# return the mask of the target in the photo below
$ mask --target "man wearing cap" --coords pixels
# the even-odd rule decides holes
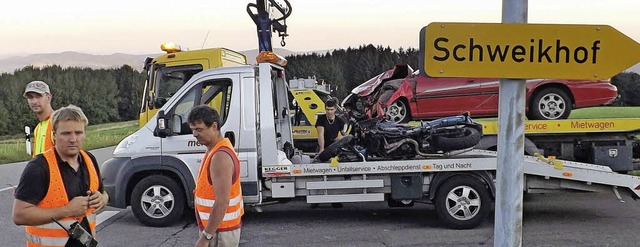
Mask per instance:
[[[48,85],[42,81],[33,81],[28,83],[26,87],[23,95],[27,100],[29,107],[33,111],[40,122],[38,124],[34,130],[34,138],[32,150],[32,157],[44,152],[53,147],[52,125],[49,120],[53,112],[51,105],[52,96]]]

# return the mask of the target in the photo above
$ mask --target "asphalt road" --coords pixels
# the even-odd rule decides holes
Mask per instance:
[[[243,222],[241,246],[353,246],[357,247],[398,246],[492,246],[494,238],[493,214],[479,228],[468,230],[453,230],[445,228],[439,221],[431,205],[420,204],[410,208],[389,208],[383,203],[346,203],[343,208],[333,208],[327,205],[313,209],[299,200],[290,203],[264,206],[259,214],[254,208],[247,207]],[[640,235],[637,230],[640,225],[640,202],[630,200],[622,204],[611,194],[580,193],[564,193],[560,194],[525,195],[523,231],[523,246],[640,246]],[[192,214],[188,214],[179,222],[169,227],[159,228],[146,227],[137,221],[129,209],[119,211],[112,208],[102,215],[103,220],[98,226],[97,238],[101,246],[193,246],[197,237],[197,228]],[[0,246],[23,246],[24,231],[11,222],[12,189],[9,185],[16,185],[25,162],[12,164],[0,165],[0,178],[2,182],[0,189]],[[112,148],[92,151],[101,163],[111,155]]]
[[[372,203],[366,204],[348,203],[342,208],[332,208],[328,205],[313,209],[299,200],[285,204],[272,205],[263,207],[263,212],[259,213],[248,207],[243,220],[241,246],[249,247],[268,246],[343,246],[366,247],[391,246],[494,246],[493,214],[479,228],[468,230],[453,230],[445,228],[439,221],[431,205],[417,205],[411,208],[389,208],[383,203]],[[630,201],[622,203],[609,194],[583,193],[561,193],[563,194],[529,195],[525,196],[523,232],[523,246],[640,246],[640,237],[637,230],[640,225],[640,202]],[[198,231],[192,216],[184,217],[182,221],[169,227],[161,228],[144,227],[135,219],[130,210],[126,210],[104,223],[98,234],[102,246],[191,246],[195,243]]]

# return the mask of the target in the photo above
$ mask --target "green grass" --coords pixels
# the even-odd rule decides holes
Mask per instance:
[[[640,118],[640,107],[625,107],[610,106],[606,107],[597,107],[577,109],[571,112],[569,119],[582,119],[605,118]]]
[[[84,149],[89,150],[106,147],[117,145],[123,138],[138,130],[138,120],[134,120],[132,121],[94,125],[92,125],[87,127],[87,131]],[[25,142],[22,136],[14,136],[0,141],[0,164],[4,164],[9,163],[29,160],[30,156],[26,154]]]

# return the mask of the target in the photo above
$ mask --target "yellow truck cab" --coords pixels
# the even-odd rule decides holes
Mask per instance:
[[[294,142],[294,146],[298,149],[308,153],[313,153],[317,151],[317,131],[315,127],[316,120],[318,115],[325,114],[325,106],[324,102],[331,98],[330,91],[330,85],[323,82],[319,83],[314,79],[309,78],[305,79],[293,79],[289,81],[289,91],[290,113],[292,120],[292,131]],[[337,115],[341,116],[342,110],[338,109]]]
[[[242,65],[247,65],[247,59],[243,54],[226,48],[213,48],[189,51],[183,50],[180,46],[170,43],[161,44],[161,50],[167,53],[154,58],[146,58],[144,68],[147,73],[140,112],[139,125],[141,127],[145,125],[151,117],[155,115],[158,109],[194,75],[204,70],[212,68],[237,66]]]

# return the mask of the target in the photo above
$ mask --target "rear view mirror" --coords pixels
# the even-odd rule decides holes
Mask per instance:
[[[168,123],[165,114],[164,110],[162,110],[158,112],[157,117],[157,122],[155,132],[156,135],[161,138],[165,138],[171,134],[171,129],[167,128]]]

